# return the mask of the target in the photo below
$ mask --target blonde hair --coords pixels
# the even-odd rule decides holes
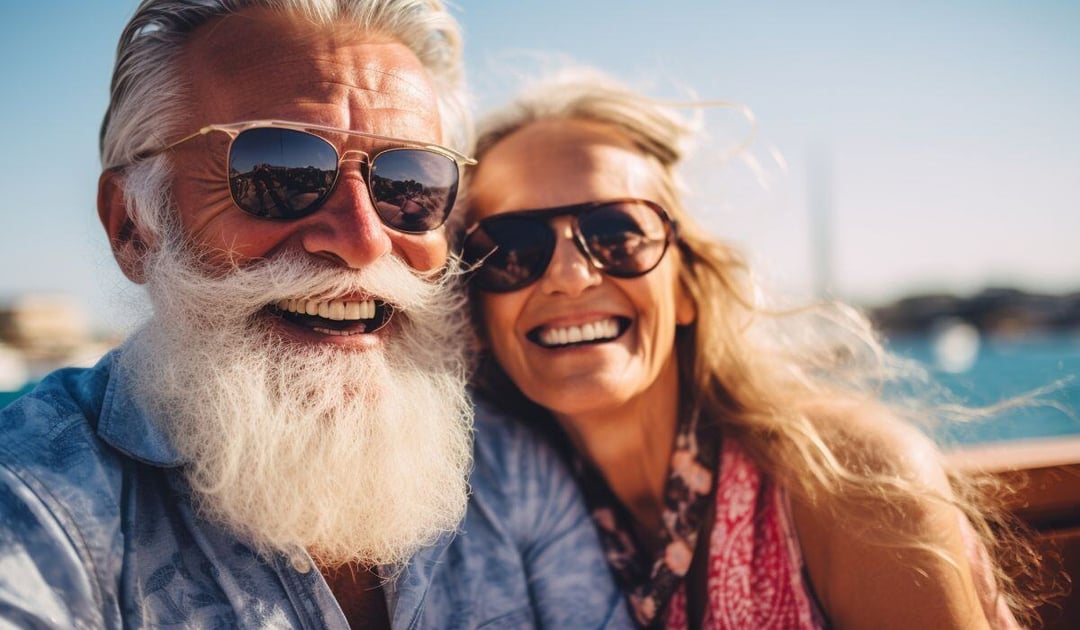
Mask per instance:
[[[696,304],[697,320],[678,329],[676,340],[683,414],[698,414],[741,442],[762,468],[781,482],[787,490],[841,518],[875,508],[896,517],[930,499],[954,505],[966,515],[993,562],[997,590],[1018,618],[1032,622],[1039,599],[1038,554],[995,505],[992,495],[1009,490],[994,482],[947,469],[952,492],[936,491],[894,456],[896,444],[872,443],[838,421],[846,409],[871,410],[898,444],[936,452],[927,439],[897,418],[945,416],[944,408],[921,403],[919,395],[886,403],[884,392],[897,383],[919,383],[921,371],[886,352],[867,318],[852,307],[833,302],[782,310],[769,305],[745,258],[736,248],[709,235],[684,206],[676,170],[696,132],[694,123],[674,109],[631,91],[594,70],[570,69],[529,87],[510,104],[480,121],[475,154],[479,160],[502,139],[538,120],[571,119],[605,123],[627,137],[662,173],[659,201],[679,224],[680,281]],[[546,412],[523,396],[488,351],[481,349],[474,383],[479,394],[509,407],[520,416],[546,416]],[[875,543],[928,551],[956,564],[940,544],[901,526],[869,528],[866,535]],[[978,415],[979,411],[959,409],[949,413],[952,417]],[[905,518],[887,518],[888,522],[905,523]],[[481,326],[476,307],[473,319]]]

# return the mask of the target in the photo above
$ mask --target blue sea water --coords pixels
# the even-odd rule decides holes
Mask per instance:
[[[959,371],[948,371],[948,361],[942,361],[940,339],[930,336],[895,337],[888,342],[889,348],[898,354],[924,364],[934,381],[944,386],[962,403],[974,406],[987,406],[1037,392],[1030,403],[1003,410],[984,419],[964,423],[943,425],[935,430],[938,441],[947,444],[987,443],[1008,440],[1080,435],[1080,332],[1069,334],[1050,334],[978,339],[971,350],[970,365]]]
[[[28,392],[33,388],[33,384],[29,384],[15,391],[0,391],[0,408],[3,408],[20,396]]]
[[[986,406],[1042,389],[1035,403],[1007,410],[977,421],[943,425],[935,429],[935,437],[943,444],[968,444],[1020,439],[1080,435],[1080,332],[1072,334],[1062,334],[979,340],[975,349],[971,349],[970,366],[961,371],[952,372],[941,369],[940,340],[932,336],[893,337],[887,347],[898,354],[925,364],[933,379],[948,389],[960,402],[975,406]],[[32,387],[28,386],[17,392],[0,392],[1,408]]]

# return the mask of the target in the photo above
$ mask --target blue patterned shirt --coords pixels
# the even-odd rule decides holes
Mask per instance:
[[[0,412],[0,621],[19,627],[347,628],[346,620],[329,587],[308,558],[262,560],[228,531],[195,515],[181,460],[165,434],[138,409],[123,371],[114,369],[118,350],[90,369],[65,369],[49,375],[37,388]],[[458,532],[419,552],[384,592],[393,628],[615,628],[634,627],[601,553],[595,532],[572,481],[557,456],[522,426],[479,408],[469,508]]]

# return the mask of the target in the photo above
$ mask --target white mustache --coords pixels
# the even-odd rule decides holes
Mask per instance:
[[[391,305],[398,314],[422,313],[436,297],[455,290],[454,281],[455,274],[442,271],[421,273],[413,270],[398,257],[388,254],[360,270],[319,263],[302,254],[283,254],[270,259],[259,260],[244,267],[237,267],[218,277],[211,276],[190,256],[164,264],[152,259],[148,261],[148,273],[159,280],[155,285],[168,290],[156,291],[150,287],[157,308],[169,310],[182,305],[175,303],[178,295],[199,295],[201,302],[215,305],[213,311],[205,313],[206,318],[244,318],[253,315],[266,306],[286,300],[326,301],[361,296],[365,299],[378,299]]]

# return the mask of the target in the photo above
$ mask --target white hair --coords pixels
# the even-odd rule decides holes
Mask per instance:
[[[362,270],[341,269],[302,255],[283,255],[232,270],[224,276],[203,271],[198,253],[189,250],[175,225],[168,225],[166,236],[146,257],[147,288],[155,309],[153,319],[135,333],[121,359],[121,368],[132,376],[140,406],[162,427],[185,461],[184,472],[201,515],[230,529],[262,555],[308,550],[323,567],[353,563],[399,567],[418,549],[457,527],[467,504],[467,475],[471,462],[471,404],[465,391],[467,369],[464,350],[467,310],[453,274],[424,278],[395,256],[385,256]],[[281,299],[319,299],[348,294],[373,295],[394,306],[393,331],[378,347],[357,351],[326,344],[300,344],[280,335],[263,309]],[[142,209],[161,199],[135,194]],[[137,190],[154,194],[152,182],[144,182]]]
[[[192,131],[176,129],[186,102],[186,86],[178,75],[178,56],[194,30],[215,19],[247,8],[260,7],[291,13],[316,25],[349,23],[360,31],[392,36],[411,50],[430,74],[437,96],[444,143],[463,152],[471,141],[471,118],[465,93],[461,34],[457,23],[440,0],[143,0],[121,35],[111,86],[110,101],[102,124],[100,140],[102,167],[108,169],[132,165],[140,155],[164,146],[173,136]],[[130,214],[132,221],[149,238],[159,237],[166,217]],[[160,155],[148,160],[167,164],[168,156]]]

